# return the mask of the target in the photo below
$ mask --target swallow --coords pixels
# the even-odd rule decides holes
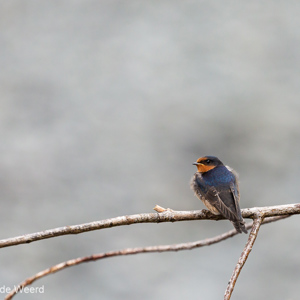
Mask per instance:
[[[213,214],[223,216],[231,222],[238,233],[247,233],[244,220],[243,220],[239,204],[240,196],[238,180],[238,175],[233,169],[228,166],[225,166],[217,157],[211,156],[205,156],[198,159],[192,164],[197,166],[197,171],[192,178],[190,185],[195,194]]]

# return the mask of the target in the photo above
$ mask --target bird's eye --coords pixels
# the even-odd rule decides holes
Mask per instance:
[[[209,160],[208,158],[205,162],[208,164],[211,162],[210,158]]]

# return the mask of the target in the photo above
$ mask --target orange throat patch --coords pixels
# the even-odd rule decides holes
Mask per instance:
[[[211,170],[215,168],[215,166],[209,166],[202,164],[198,164],[197,166],[198,172],[202,173],[209,172],[207,171]]]

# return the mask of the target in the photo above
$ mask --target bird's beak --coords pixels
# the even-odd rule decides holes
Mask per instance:
[[[196,165],[201,165],[201,163],[195,162],[192,164],[194,165],[198,166]]]

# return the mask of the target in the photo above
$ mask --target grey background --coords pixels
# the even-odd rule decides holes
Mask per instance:
[[[1,1],[0,18],[0,155],[1,239],[56,227],[93,221],[128,214],[151,212],[155,204],[179,210],[202,209],[202,205],[189,188],[189,181],[196,168],[191,163],[201,155],[215,155],[239,172],[241,181],[241,207],[264,206],[299,202],[300,86],[299,82],[300,42],[300,3],[296,1],[113,1],[12,1]],[[222,299],[228,281],[247,239],[245,234],[216,245],[191,251],[114,258],[71,268],[36,282],[33,287],[45,286],[45,294],[18,295],[16,299],[180,299]],[[129,247],[186,242],[214,236],[232,228],[229,222],[198,221],[169,224],[142,224],[57,238],[0,250],[0,286],[10,287],[39,271],[66,260],[95,253]],[[295,217],[263,227],[247,263],[240,276],[232,299],[297,299],[300,292],[299,275],[300,259],[299,218]]]

